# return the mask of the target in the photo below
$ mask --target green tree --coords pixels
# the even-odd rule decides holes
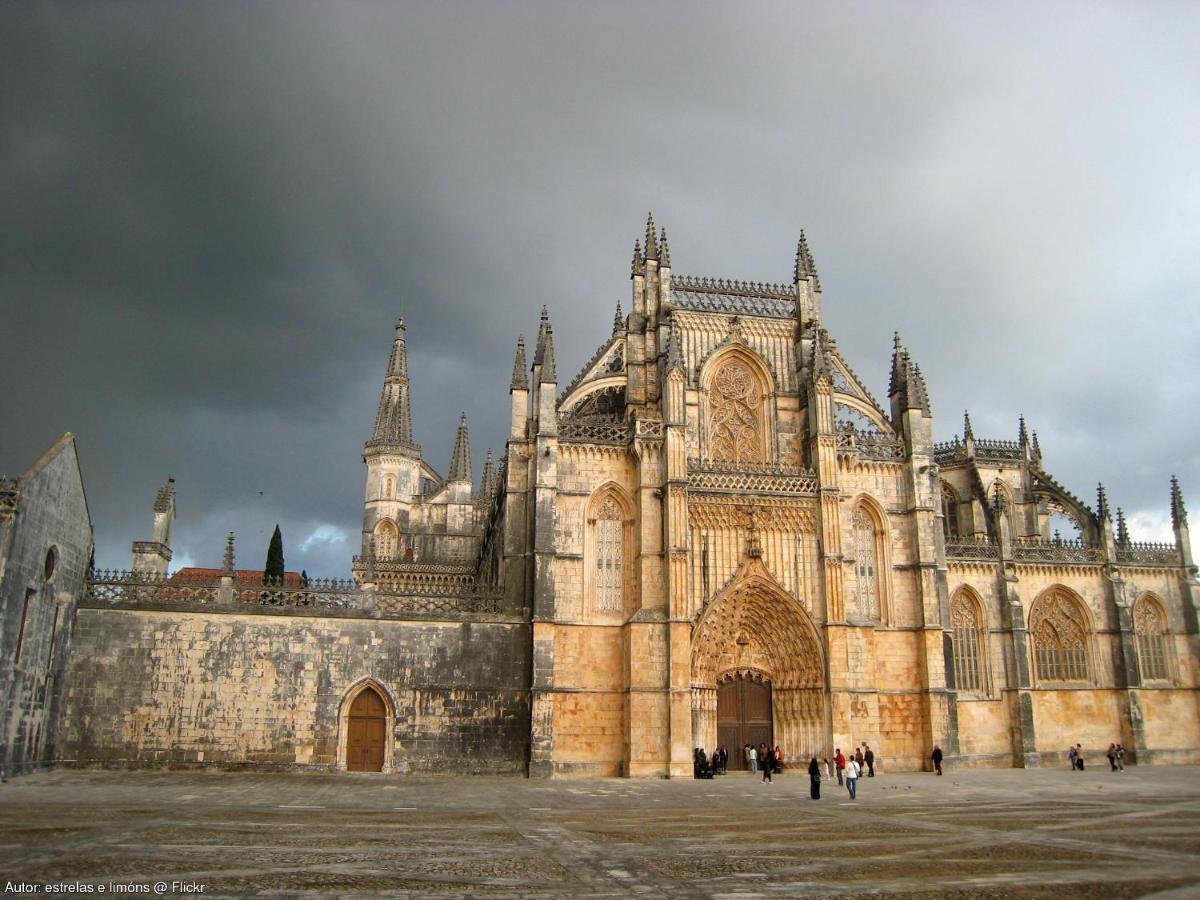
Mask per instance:
[[[282,583],[285,572],[285,565],[281,531],[277,523],[269,545],[264,573],[264,583],[278,582]]]

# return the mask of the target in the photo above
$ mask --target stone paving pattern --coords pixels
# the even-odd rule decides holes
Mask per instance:
[[[819,801],[809,800],[807,776],[789,771],[769,785],[743,773],[708,781],[554,780],[271,774],[61,771],[34,774],[0,785],[0,873],[6,881],[101,884],[188,881],[205,885],[203,896],[334,894],[409,896],[601,897],[639,895],[679,897],[890,896],[933,898],[1200,897],[1200,770],[1194,767],[1144,767],[1113,775],[1105,766],[1074,774],[1062,769],[952,771],[942,778],[923,773],[863,778],[857,803],[828,782]]]

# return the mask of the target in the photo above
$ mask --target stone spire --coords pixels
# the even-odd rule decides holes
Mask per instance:
[[[973,430],[969,416],[969,411],[964,410],[964,415],[963,436],[965,440],[974,438]]]
[[[448,481],[473,481],[470,453],[467,419],[465,412],[461,414],[448,477]]]
[[[1122,509],[1118,508],[1116,514],[1117,531],[1116,532],[1116,543],[1120,546],[1127,546],[1129,542],[1129,536],[1127,524]]]
[[[802,230],[797,246],[794,268],[794,285],[801,280],[807,278],[808,274],[807,262],[808,250],[806,237],[804,231]]]
[[[489,447],[486,452],[485,461],[483,468],[479,493],[479,498],[486,501],[491,495],[494,484],[495,476],[493,454],[493,450]]]
[[[655,231],[655,225],[652,214],[648,214],[645,241],[645,259],[649,260],[652,259],[658,260],[659,256],[657,242]]]
[[[821,290],[820,280],[814,258],[809,248],[806,236],[802,230],[801,237],[801,248],[803,252],[806,273],[812,280],[813,289],[819,293]]]
[[[895,395],[905,387],[904,351],[899,333],[895,331],[894,336],[893,350],[889,388],[889,396]],[[800,259],[798,254],[798,265]]]
[[[1187,515],[1181,491],[1177,477],[1172,474],[1171,481],[1171,515],[1173,528],[1178,529],[1187,526]]]
[[[542,351],[540,383],[544,384],[557,382],[553,341],[553,334],[552,327],[547,319],[546,324]]]
[[[920,409],[924,415],[931,416],[931,409],[925,382],[919,365],[914,364],[911,375],[911,404]]]
[[[624,317],[621,303],[618,301],[614,316],[613,327],[613,335],[617,335],[623,331],[625,327],[624,321]]]
[[[660,247],[660,266],[667,268],[671,267],[670,254],[665,228],[661,228],[659,243]]]
[[[832,366],[825,349],[825,343],[828,336],[824,329],[818,328],[815,335],[813,353],[813,377],[823,376],[832,381]]]
[[[644,273],[644,258],[642,252],[640,240],[635,240],[635,244],[631,269],[631,278]]]
[[[529,386],[528,377],[526,371],[526,360],[524,338],[521,334],[517,342],[510,390],[528,390]]]
[[[538,334],[534,354],[533,365],[538,366],[543,364],[544,358],[546,333],[549,326],[548,309],[546,305],[543,305],[541,310]]]
[[[1024,417],[1022,414],[1019,418],[1019,432],[1018,436],[1019,444],[1023,447],[1028,446],[1028,433]]]
[[[1102,483],[1099,483],[1097,489],[1097,515],[1101,522],[1111,519],[1108,502],[1105,489]]]
[[[404,322],[401,318],[396,324],[393,346],[381,395],[375,426],[370,443],[417,449],[413,441],[411,418],[411,411],[406,351],[406,334]]]
[[[1032,444],[1031,449],[1033,457],[1040,462],[1042,455],[1038,436],[1036,431],[1032,431]]]
[[[234,552],[234,533],[230,531],[227,535],[227,540],[224,553],[222,574],[226,576],[233,576],[234,572],[235,553]]]

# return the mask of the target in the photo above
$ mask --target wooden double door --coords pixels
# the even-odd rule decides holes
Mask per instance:
[[[773,748],[772,696],[770,683],[747,676],[738,676],[720,683],[717,690],[717,729],[718,745],[725,747],[729,754],[728,770],[743,770],[748,768],[741,749],[748,744],[757,748],[761,743]]]
[[[347,752],[347,769],[351,771],[382,772],[385,754],[386,726],[386,706],[381,696],[373,688],[367,687],[352,702],[348,719]]]

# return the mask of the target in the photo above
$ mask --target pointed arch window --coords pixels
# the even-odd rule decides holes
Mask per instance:
[[[856,594],[856,607],[859,615],[871,619],[879,620],[880,613],[878,568],[879,552],[876,526],[872,517],[861,503],[855,509],[852,521],[855,552]]]
[[[596,514],[596,570],[595,575],[597,611],[607,613],[619,613],[624,611],[624,535],[625,525],[623,512],[614,498],[609,495],[600,505]]]
[[[984,672],[985,634],[980,610],[970,596],[960,590],[952,599],[950,608],[953,637],[952,647],[956,688],[961,691],[980,693],[985,690]]]
[[[1143,681],[1169,681],[1166,640],[1166,617],[1158,603],[1147,596],[1142,596],[1135,605],[1133,616],[1136,649],[1140,674]]]
[[[708,415],[709,419],[709,457],[714,460],[736,463],[756,463],[764,461],[763,392],[758,378],[745,361],[735,358],[721,365],[712,378],[709,389]]]
[[[1088,651],[1089,630],[1085,612],[1075,598],[1062,591],[1053,591],[1040,600],[1031,614],[1030,633],[1032,639],[1036,678],[1040,681],[1050,683],[1087,683],[1090,678]]]
[[[375,532],[375,554],[377,559],[392,559],[396,554],[398,536],[396,526],[389,520],[384,520],[377,525]]]
[[[944,483],[941,488],[944,538],[946,542],[955,542],[960,540],[960,531],[958,519],[958,499],[956,494],[950,486]]]

